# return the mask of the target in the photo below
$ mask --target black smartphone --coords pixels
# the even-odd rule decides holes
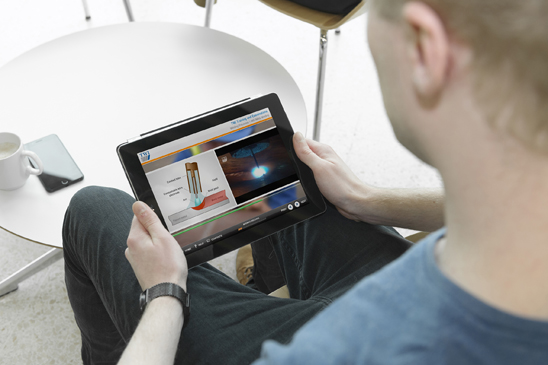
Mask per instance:
[[[38,177],[47,192],[53,192],[82,180],[84,176],[59,138],[55,133],[25,144],[25,149],[35,152],[42,161],[44,168],[43,173]]]

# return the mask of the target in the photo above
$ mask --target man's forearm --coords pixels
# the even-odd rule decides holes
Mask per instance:
[[[163,296],[155,299],[149,303],[137,328],[122,356],[118,364],[120,365],[129,364],[173,364],[183,324],[183,317],[182,306],[178,299],[167,296]]]
[[[358,198],[358,204],[362,207],[360,216],[363,221],[374,224],[386,225],[422,231],[430,232],[440,228],[444,225],[444,190],[439,188],[395,189],[373,188]]]

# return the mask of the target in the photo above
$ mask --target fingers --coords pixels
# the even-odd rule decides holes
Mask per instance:
[[[138,201],[134,203],[132,208],[136,219],[145,231],[153,238],[160,237],[164,236],[167,232],[165,228],[162,224],[158,217],[150,207],[146,204],[142,202]],[[132,225],[132,231],[133,229],[133,224]]]
[[[321,164],[321,163],[338,161],[340,159],[333,149],[328,145],[309,139],[305,139],[301,133],[297,132],[293,138],[294,149],[298,157],[313,170]]]
[[[134,247],[135,245],[139,245],[147,241],[145,240],[150,240],[150,236],[148,232],[142,225],[136,217],[137,216],[133,216],[132,222],[130,230],[127,241],[128,247]]]
[[[300,160],[310,167],[312,169],[314,169],[314,166],[321,162],[321,159],[310,149],[309,144],[310,141],[306,140],[301,132],[296,132],[293,137],[293,143],[295,151]]]
[[[155,245],[156,242],[161,242],[160,238],[164,237],[169,234],[160,221],[156,214],[145,204],[145,203],[137,202],[132,207],[134,215],[127,242],[129,249],[142,249],[148,245]]]
[[[313,152],[319,157],[322,159],[325,159],[332,156],[334,153],[333,149],[328,145],[312,140],[308,139],[310,140],[306,140],[307,143],[312,152]]]

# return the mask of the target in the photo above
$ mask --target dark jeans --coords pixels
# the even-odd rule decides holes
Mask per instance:
[[[362,278],[376,271],[402,254],[411,245],[391,228],[355,222],[344,218],[330,205],[326,213],[273,235],[271,241],[290,292],[291,300],[271,297],[236,282],[208,264],[192,268],[188,277],[188,291],[192,297],[190,323],[182,332],[176,363],[187,364],[247,364],[259,356],[262,342],[271,339],[284,343],[289,342],[295,332],[316,314],[349,289]],[[84,363],[115,364],[137,326],[141,315],[138,300],[141,289],[125,256],[126,242],[133,214],[130,208],[135,199],[120,191],[106,188],[90,187],[82,190],[74,196],[67,211],[63,231],[66,282],[69,298],[82,334],[82,355]]]
[[[251,243],[253,260],[253,275],[246,285],[247,286],[263,293],[268,294],[285,285],[286,285],[286,282],[276,256],[273,245],[273,237],[269,236]]]

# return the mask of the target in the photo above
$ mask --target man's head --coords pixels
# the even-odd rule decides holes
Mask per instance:
[[[459,133],[457,126],[444,126],[437,130],[438,125],[428,125],[428,121],[443,118],[452,119],[453,125],[458,112],[464,118],[470,118],[469,112],[475,111],[476,116],[497,133],[511,137],[532,150],[548,153],[548,43],[545,38],[548,33],[548,2],[544,0],[372,0],[369,28],[369,42],[378,70],[387,111],[400,141],[421,158],[432,164],[431,158],[421,145],[427,142],[428,134]]]

